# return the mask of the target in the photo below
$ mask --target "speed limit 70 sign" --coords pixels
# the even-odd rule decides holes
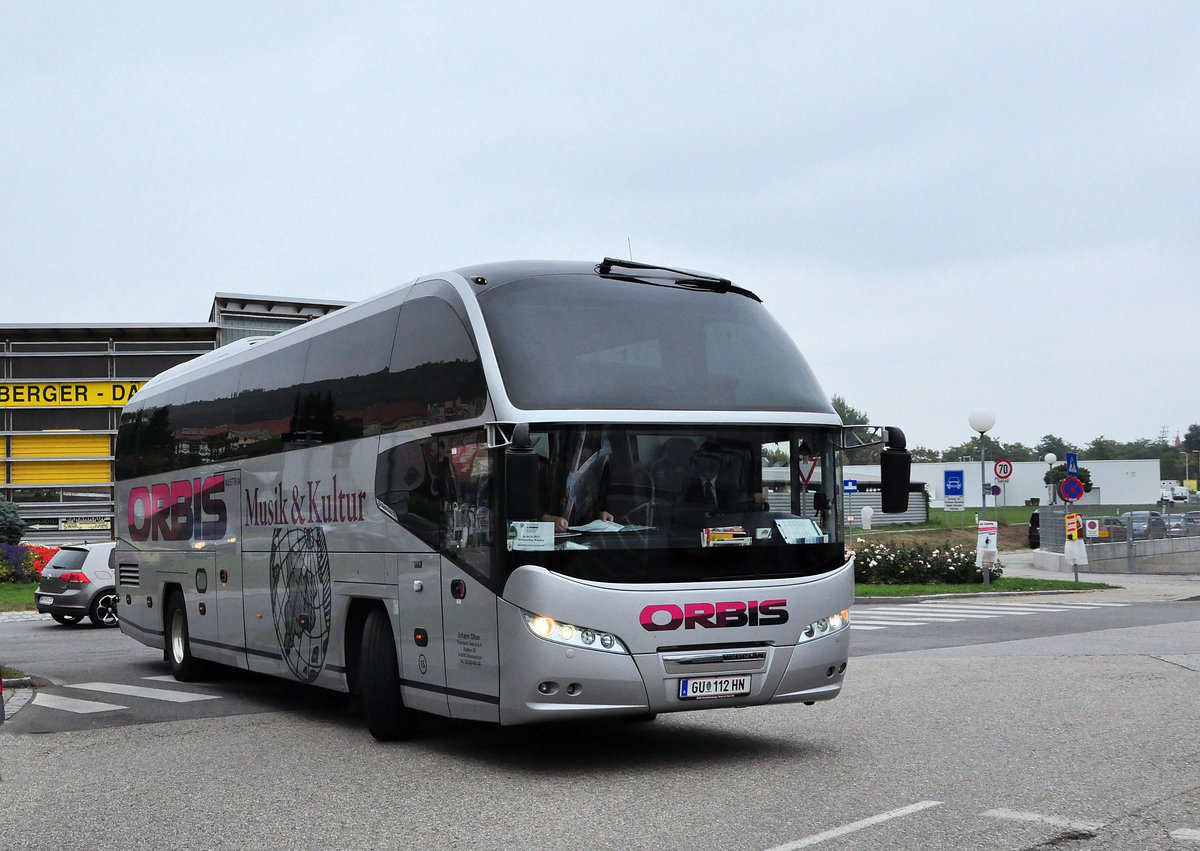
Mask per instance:
[[[1011,461],[1003,459],[995,462],[994,467],[994,473],[997,479],[1006,480],[1013,474],[1013,466]]]

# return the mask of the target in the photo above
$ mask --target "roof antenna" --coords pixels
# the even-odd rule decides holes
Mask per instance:
[[[633,261],[633,257],[631,245],[631,241],[629,237],[627,237],[627,244],[629,253],[629,257],[630,261]]]

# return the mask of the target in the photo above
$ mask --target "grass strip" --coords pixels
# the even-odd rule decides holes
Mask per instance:
[[[0,583],[0,611],[36,611],[35,592],[38,584],[34,582],[26,583]]]
[[[1103,583],[1087,582],[1076,583],[1070,580],[1052,580],[1012,577],[1003,577],[992,581],[989,585],[975,584],[884,585],[870,584],[855,584],[855,597],[892,597],[925,596],[941,594],[960,594],[990,592],[1022,592],[1088,590],[1100,590],[1118,587]]]

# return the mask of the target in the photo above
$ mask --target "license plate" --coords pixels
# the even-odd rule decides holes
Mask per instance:
[[[47,596],[40,597],[38,602],[41,604],[48,605],[53,604],[54,598]]]
[[[750,694],[751,678],[748,674],[734,676],[695,678],[680,680],[679,696],[681,699],[723,697]]]

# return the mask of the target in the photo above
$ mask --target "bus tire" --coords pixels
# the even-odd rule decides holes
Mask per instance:
[[[383,741],[405,738],[411,733],[412,723],[411,712],[403,706],[395,643],[388,617],[383,608],[376,608],[368,613],[363,628],[359,661],[359,683],[368,729],[375,739]]]
[[[201,662],[191,655],[186,608],[183,595],[177,591],[168,598],[165,615],[166,629],[166,656],[173,675],[177,681],[190,682],[199,679],[202,673]]]

